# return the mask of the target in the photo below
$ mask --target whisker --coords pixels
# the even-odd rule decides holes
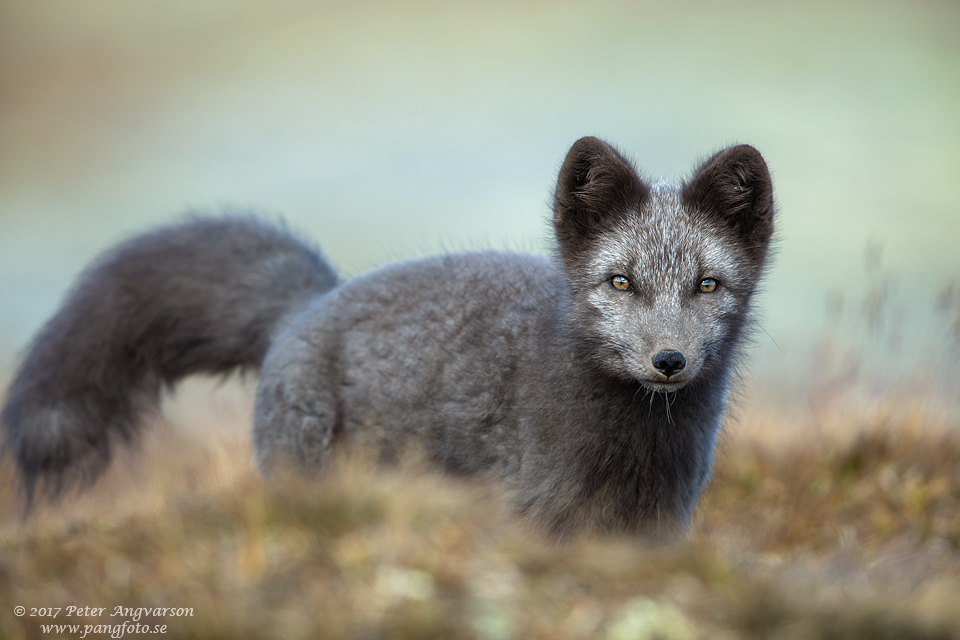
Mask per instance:
[[[669,396],[669,392],[664,392],[663,394],[665,399],[666,409],[668,424],[672,424],[671,405]]]

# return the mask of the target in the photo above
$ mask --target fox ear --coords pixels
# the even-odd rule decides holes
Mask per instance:
[[[649,189],[640,178],[633,166],[613,147],[594,137],[585,137],[576,141],[570,149],[560,170],[554,198],[554,225],[561,246],[566,246],[602,230],[632,210],[636,210],[649,195]]]
[[[755,249],[763,254],[773,232],[773,222],[774,208],[771,177],[765,161],[756,149],[748,145],[736,145],[719,152],[702,164],[696,171],[690,181],[683,186],[682,199],[685,205],[707,216],[717,218],[735,230],[751,249]]]

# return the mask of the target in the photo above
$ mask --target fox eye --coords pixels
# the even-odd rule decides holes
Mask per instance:
[[[629,280],[625,277],[621,275],[614,275],[611,280],[611,286],[618,290],[623,291],[629,290],[632,286]]]
[[[708,278],[704,278],[699,284],[699,290],[702,292],[709,293],[714,291],[717,287],[717,283],[714,279]]]

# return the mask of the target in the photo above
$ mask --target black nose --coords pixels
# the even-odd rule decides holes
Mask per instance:
[[[668,378],[684,369],[685,365],[685,358],[679,351],[671,350],[665,350],[656,354],[652,359],[652,363],[655,369],[662,373]]]

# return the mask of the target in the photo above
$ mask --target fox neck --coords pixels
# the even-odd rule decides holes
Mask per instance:
[[[580,332],[567,295],[559,303],[549,352],[567,354],[568,365],[562,369],[573,374],[567,390],[581,389],[580,397],[590,399],[568,427],[580,431],[577,450],[558,451],[547,446],[551,431],[543,431],[543,451],[563,459],[554,460],[553,468],[564,470],[571,492],[580,495],[579,504],[595,505],[596,512],[585,513],[572,509],[551,527],[561,538],[570,518],[578,517],[607,532],[639,532],[653,537],[668,536],[683,529],[711,470],[711,461],[731,377],[729,361],[735,351],[736,337],[717,357],[721,359],[679,390],[667,394],[649,391],[638,381],[615,376],[593,365],[589,354],[595,345]],[[557,389],[566,386],[558,381]]]

